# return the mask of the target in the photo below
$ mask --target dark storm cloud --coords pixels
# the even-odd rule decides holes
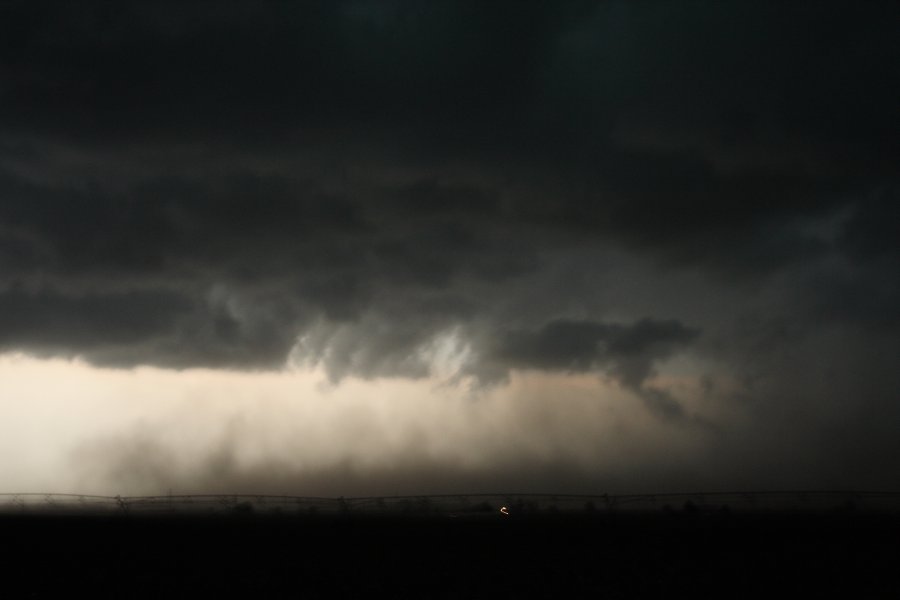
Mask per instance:
[[[700,332],[674,320],[662,321],[644,319],[630,325],[610,324],[588,321],[554,320],[537,331],[513,331],[501,336],[497,347],[483,359],[492,369],[497,369],[498,364],[507,369],[519,368],[549,370],[568,372],[583,372],[607,369],[621,384],[638,393],[652,410],[669,418],[680,417],[683,413],[676,401],[663,391],[645,388],[644,383],[653,371],[654,361],[665,358],[697,337]]]
[[[452,120],[497,114],[528,92],[537,59],[554,38],[565,13],[580,14],[578,9],[563,10],[536,3],[498,2],[484,8],[474,4],[443,2],[429,4],[352,2],[264,3],[229,2],[213,14],[201,2],[174,7],[147,2],[116,5],[14,4],[5,6],[5,70],[12,83],[3,103],[18,122],[80,137],[147,135],[207,136],[234,141],[269,139],[273,132],[344,122],[351,126],[396,126],[398,118],[411,125],[442,128],[432,112],[437,110]],[[243,127],[225,128],[233,118],[248,121]]]
[[[23,344],[50,350],[66,344],[76,352],[89,351],[98,345],[111,344],[129,345],[142,342],[149,337],[166,334],[172,330],[179,315],[189,309],[189,304],[177,295],[151,292],[68,297],[52,292],[27,293],[21,290],[10,290],[0,295],[0,314],[2,319],[0,345],[7,349],[15,349]]]
[[[464,338],[483,372],[523,368],[608,371],[633,389],[642,389],[654,362],[694,347],[693,335],[744,311],[744,305],[720,306],[715,314],[668,306],[666,293],[648,287],[639,310],[627,298],[601,305],[623,279],[577,283],[549,292],[563,262],[586,279],[612,247],[640,264],[633,272],[700,272],[710,295],[771,288],[786,322],[809,324],[811,314],[852,324],[874,317],[894,328],[897,287],[889,283],[897,247],[891,223],[897,179],[896,42],[896,5],[745,3],[475,3],[351,2],[191,4],[20,3],[0,7],[0,284],[22,323],[56,323],[25,328],[9,321],[0,335],[11,349],[85,355],[96,363],[279,368],[298,338],[308,361],[324,363],[332,376],[426,375],[428,345],[450,331]],[[123,301],[155,295],[176,303],[125,310]],[[135,314],[136,324],[117,328],[117,314]]]
[[[620,364],[618,370],[624,382],[633,386],[639,386],[649,373],[650,361],[667,355],[674,348],[689,342],[699,333],[676,321],[657,321],[645,319],[628,326],[587,321],[556,320],[549,323],[536,332],[512,331],[503,336],[493,355],[499,360],[515,367],[581,372],[593,370],[606,363],[615,362]]]

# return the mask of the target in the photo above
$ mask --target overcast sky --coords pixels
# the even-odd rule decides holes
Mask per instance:
[[[0,492],[44,491],[129,494],[227,492],[345,495],[471,492],[607,492],[847,488],[900,490],[900,242],[900,74],[897,2],[756,2],[257,2],[177,3],[5,2],[0,5]]]

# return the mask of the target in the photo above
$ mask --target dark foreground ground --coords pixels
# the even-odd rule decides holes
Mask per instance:
[[[494,514],[475,517],[359,517],[167,516],[163,517],[13,516],[0,516],[0,564],[7,598],[63,598],[82,592],[93,598],[326,598],[669,598],[673,597],[764,598],[785,594],[795,598],[812,598],[824,592],[851,598],[900,597],[900,516],[851,514],[806,515],[788,514],[753,515],[656,513],[643,515],[509,516]]]

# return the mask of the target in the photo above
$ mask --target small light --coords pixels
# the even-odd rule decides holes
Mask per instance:
[[[506,506],[504,506],[500,508],[500,512],[503,514],[508,516],[509,514],[508,510]]]

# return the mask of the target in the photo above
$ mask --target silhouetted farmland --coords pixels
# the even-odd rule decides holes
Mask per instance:
[[[255,502],[232,496],[226,511],[148,513],[123,508],[108,514],[38,511],[5,512],[0,521],[4,541],[0,554],[9,585],[22,585],[27,597],[60,597],[80,588],[102,598],[155,598],[233,596],[276,598],[327,597],[490,598],[549,597],[666,597],[689,594],[758,598],[782,592],[804,597],[821,590],[867,597],[897,589],[896,561],[900,556],[900,514],[887,510],[864,510],[849,503],[823,510],[744,511],[698,504],[693,500],[652,510],[608,510],[589,503],[549,506],[536,502],[528,508],[524,495],[503,514],[490,498],[471,497],[468,512],[435,510],[435,498],[404,505],[387,498],[363,511],[354,499],[337,499],[332,511],[297,505],[295,511],[260,511]]]

